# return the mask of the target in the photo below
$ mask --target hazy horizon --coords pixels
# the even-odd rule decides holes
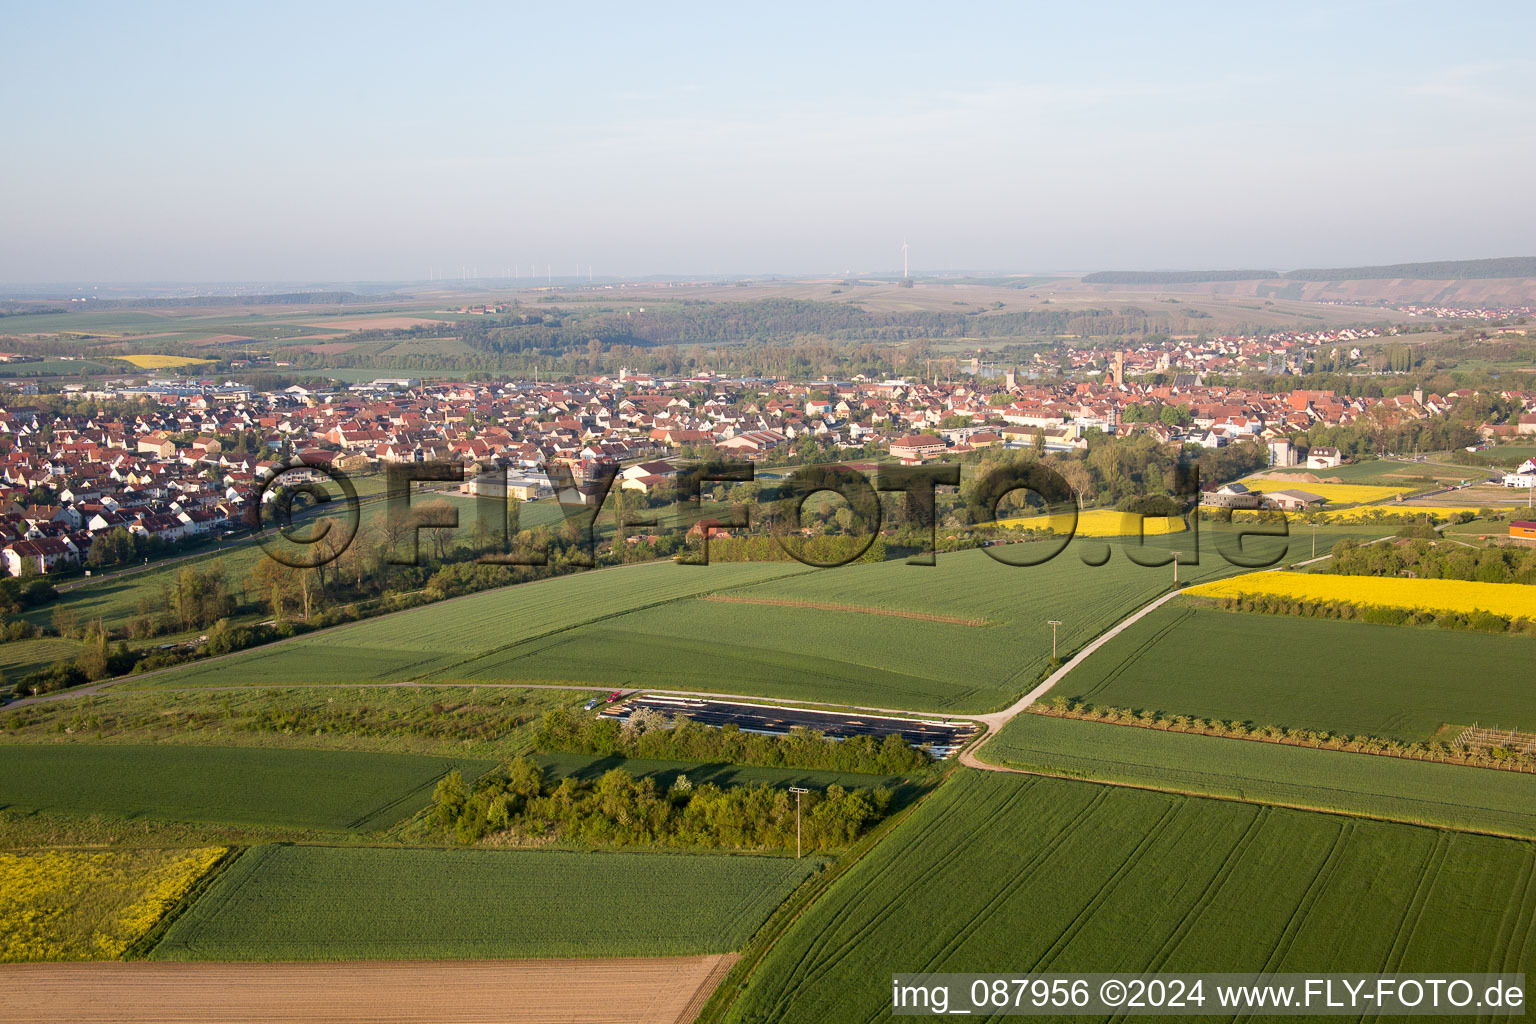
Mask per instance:
[[[1509,4],[1499,33],[1426,4],[1359,4],[1248,11],[1217,5],[944,12],[906,4],[860,14],[807,6],[678,15],[595,4],[573,20],[547,9],[274,6],[255,13],[194,8],[31,7],[11,11],[12,50],[0,73],[13,147],[0,169],[0,282],[197,283],[458,281],[466,267],[482,277],[624,278],[900,273],[905,238],[914,275],[977,270],[1285,269],[1494,257],[1530,252],[1536,213],[1519,199],[1536,146],[1525,126],[1536,107],[1536,65],[1522,45],[1536,10]]]
[[[476,292],[543,288],[549,279],[557,286],[586,285],[590,278],[572,273],[546,275],[542,273],[514,278],[484,274],[479,277],[401,278],[302,279],[264,278],[221,279],[173,278],[133,280],[87,279],[42,281],[0,280],[0,293],[61,288],[80,290],[92,287],[121,290],[142,289],[216,289],[203,294],[222,294],[218,289],[260,289],[271,292],[357,287]],[[1242,270],[1286,272],[1305,269],[1350,269],[1357,266],[1390,265],[1411,262],[1443,262],[1436,260],[1411,261],[1393,260],[1380,263],[1302,267],[1274,266],[1112,266],[1063,270],[974,268],[914,269],[910,276],[919,282],[952,283],[1000,278],[1072,278],[1103,271],[1140,272],[1221,272]],[[593,275],[590,283],[641,286],[651,283],[708,283],[716,281],[745,281],[758,284],[836,280],[845,273],[822,268],[797,272],[780,270],[710,274],[657,272],[631,275]],[[902,269],[851,269],[852,277],[871,282],[899,283]],[[1531,255],[1503,254],[1493,257],[1468,257],[1472,260],[1501,257],[1535,259]],[[1471,278],[1467,280],[1489,280],[1497,278]]]

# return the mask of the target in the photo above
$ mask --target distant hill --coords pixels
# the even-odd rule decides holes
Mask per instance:
[[[1329,269],[1304,269],[1288,272],[1283,276],[1292,280],[1317,282],[1386,279],[1441,280],[1469,280],[1536,277],[1536,257],[1509,257],[1476,260],[1446,261]]]
[[[1326,269],[1320,268],[1301,269],[1283,273],[1266,270],[1190,271],[1112,271],[1089,274],[1080,279],[1084,284],[1164,285],[1221,282],[1273,280],[1279,279],[1307,282],[1327,282],[1373,280],[1424,280],[1431,281],[1536,278],[1536,257],[1509,257],[1477,260],[1445,261]]]
[[[1226,271],[1119,271],[1099,272],[1086,275],[1080,280],[1089,284],[1180,284],[1277,279],[1283,276],[1273,270],[1230,270]]]

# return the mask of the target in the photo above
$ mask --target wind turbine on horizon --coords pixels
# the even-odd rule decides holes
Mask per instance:
[[[909,277],[909,246],[905,238],[900,248],[903,255],[903,278],[906,279]]]

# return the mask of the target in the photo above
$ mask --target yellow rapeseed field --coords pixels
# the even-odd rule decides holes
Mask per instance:
[[[1079,513],[1075,535],[1087,537],[1135,536],[1141,515],[1109,509],[1095,509]],[[1071,524],[1070,514],[1056,515],[1040,515],[999,520],[998,525],[1022,529],[1067,531]],[[1145,520],[1144,535],[1155,535],[1182,532],[1187,528],[1181,518],[1151,517]]]
[[[1291,482],[1283,479],[1259,479],[1250,477],[1239,482],[1251,490],[1265,491],[1300,490],[1321,496],[1331,503],[1343,504],[1372,502],[1390,499],[1399,494],[1409,494],[1415,489],[1387,486],[1328,483],[1314,483],[1302,481]]]
[[[212,360],[157,354],[135,354],[118,357],[142,369],[161,369],[204,364]]]
[[[1357,506],[1340,509],[1328,509],[1314,514],[1329,522],[1366,522],[1379,517],[1412,517],[1428,515],[1446,519],[1463,512],[1478,513],[1478,508],[1459,506],[1423,506],[1392,502],[1382,505]]]
[[[1349,603],[1358,606],[1388,607],[1435,612],[1450,611],[1468,613],[1483,610],[1511,619],[1520,618],[1536,619],[1536,586],[1451,580],[1297,573],[1276,571],[1254,573],[1190,587],[1184,593],[1215,598],[1233,597],[1282,596],[1308,601]]]
[[[227,852],[223,847],[186,850],[43,851],[0,855],[0,962],[96,960],[117,958],[152,927]]]

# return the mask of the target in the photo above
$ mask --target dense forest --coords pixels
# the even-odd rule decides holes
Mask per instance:
[[[472,347],[491,352],[561,351],[586,346],[595,341],[606,347],[617,345],[648,347],[664,344],[695,345],[785,342],[811,338],[839,341],[896,342],[927,338],[1010,338],[1059,335],[1114,336],[1169,330],[1175,317],[1166,312],[1127,308],[974,313],[918,311],[873,314],[851,303],[816,302],[777,298],[749,302],[699,303],[644,311],[602,312],[578,318],[558,311],[532,313],[443,327]]]
[[[1095,337],[1150,336],[1189,328],[1200,312],[1147,311],[1134,307],[1023,311],[870,313],[854,304],[768,299],[750,302],[722,303],[691,302],[641,311],[519,308],[508,314],[397,330],[359,331],[350,338],[361,344],[441,339],[460,342],[449,352],[319,354],[296,349],[282,353],[292,375],[360,365],[416,374],[453,370],[501,376],[615,373],[620,368],[673,376],[701,370],[778,377],[907,374],[929,355],[931,343],[951,338],[992,341],[992,357],[1024,361],[1032,349],[1055,343],[1056,336]],[[245,353],[230,351],[219,355],[233,359]]]

